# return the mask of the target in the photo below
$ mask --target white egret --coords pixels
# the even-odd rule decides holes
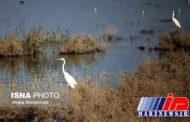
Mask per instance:
[[[144,17],[146,13],[145,10],[140,11],[142,12],[142,16]]]
[[[181,10],[182,9],[178,8],[178,14],[181,14]]]
[[[77,84],[76,81],[73,76],[72,76],[67,72],[66,72],[64,68],[65,64],[65,59],[63,58],[61,58],[56,60],[60,60],[63,61],[62,69],[64,76],[65,79],[69,86],[74,89],[75,88]]]
[[[173,9],[172,20],[176,26],[176,27],[181,28],[181,25],[178,20],[174,17],[175,15],[175,13]]]
[[[97,7],[94,7],[94,13],[97,13]]]

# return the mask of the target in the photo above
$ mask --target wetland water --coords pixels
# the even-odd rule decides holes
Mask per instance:
[[[25,1],[24,5],[20,6],[18,0],[1,0],[0,9],[0,34],[3,35],[12,32],[17,28],[18,28],[20,34],[37,25],[47,30],[54,30],[58,27],[62,30],[68,29],[70,34],[97,34],[103,31],[105,27],[114,26],[117,30],[117,35],[122,37],[123,39],[118,42],[115,42],[114,46],[109,46],[104,53],[100,53],[74,56],[70,55],[59,56],[61,55],[50,53],[48,48],[43,55],[36,59],[26,58],[28,57],[6,58],[0,58],[0,79],[3,83],[7,83],[12,80],[24,83],[28,83],[34,81],[40,82],[44,81],[59,82],[64,82],[61,66],[63,62],[57,62],[56,58],[61,57],[65,57],[66,61],[66,70],[72,74],[77,79],[91,78],[98,82],[101,74],[107,73],[111,75],[113,79],[111,84],[113,85],[121,72],[125,71],[130,72],[134,72],[142,60],[146,58],[156,58],[157,56],[156,52],[140,51],[137,48],[138,45],[143,44],[154,45],[160,34],[165,31],[175,29],[174,23],[160,23],[160,19],[170,19],[174,8],[176,12],[176,16],[180,21],[184,30],[189,32],[190,30],[189,16],[190,6],[188,5],[186,0],[162,0],[98,0],[80,0],[80,2],[77,0],[31,0]],[[143,35],[138,31],[145,28],[151,28],[156,32],[151,35]],[[97,13],[94,13],[94,7],[97,7]],[[146,11],[144,15],[142,15],[142,11]]]

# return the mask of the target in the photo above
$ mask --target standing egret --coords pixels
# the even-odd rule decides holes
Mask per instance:
[[[94,13],[97,13],[97,7],[94,7]]]
[[[182,9],[178,8],[178,14],[181,14],[181,10]]]
[[[173,9],[172,20],[176,26],[176,27],[181,28],[181,25],[178,20],[174,17],[175,15],[175,13]]]
[[[73,78],[68,72],[66,72],[64,68],[65,64],[65,59],[63,58],[61,58],[56,60],[60,60],[63,61],[62,69],[64,76],[65,79],[69,86],[74,89],[77,84],[75,78],[74,80],[74,76]]]
[[[141,12],[143,17],[144,17],[146,13],[145,10],[142,10]]]

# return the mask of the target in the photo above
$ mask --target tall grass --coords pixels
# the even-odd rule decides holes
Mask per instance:
[[[180,50],[178,49],[186,50],[190,50],[190,35],[188,33],[182,32],[178,30],[174,31],[172,31],[168,33],[166,33],[160,36],[158,40],[158,46],[155,48],[162,50]]]
[[[168,52],[163,55],[157,60],[152,60],[148,59],[143,61],[141,65],[139,65],[138,69],[135,73],[131,74],[127,73],[123,73],[118,80],[118,85],[114,88],[102,87],[98,87],[90,82],[83,82],[79,84],[75,90],[73,90],[72,102],[72,106],[68,107],[63,106],[51,107],[35,107],[31,109],[27,108],[11,108],[9,109],[20,113],[16,116],[14,116],[14,119],[19,119],[24,120],[30,117],[33,121],[35,118],[39,121],[55,121],[53,120],[62,121],[98,121],[102,122],[107,121],[121,121],[119,122],[128,121],[134,121],[132,122],[141,121],[149,121],[166,122],[181,121],[188,122],[190,118],[138,118],[136,112],[137,107],[141,97],[145,96],[148,97],[153,96],[157,97],[166,96],[168,92],[173,92],[175,96],[183,96],[190,97],[190,86],[189,82],[190,76],[189,77],[190,69],[188,63],[190,60],[190,54],[183,52]],[[4,113],[4,118],[9,116],[12,112],[2,107],[1,108],[1,114]],[[11,118],[8,119],[11,120]]]
[[[53,46],[62,45],[60,48],[60,53],[65,54],[79,54],[96,52],[103,51],[107,45],[103,42],[98,40],[94,37],[90,35],[83,36],[79,35],[73,35],[69,36],[64,34],[65,33],[60,31],[58,32],[55,31],[51,32],[46,32],[42,30],[43,29],[39,27],[35,27],[33,28],[32,28],[26,33],[21,37],[13,34],[7,34],[7,35],[0,38],[1,45],[0,46],[0,56],[33,56],[35,57],[42,52],[43,48],[50,44]]]
[[[167,95],[167,93],[172,92],[177,96],[185,96],[190,97],[190,92],[189,75],[190,71],[188,67],[185,65],[190,59],[189,55],[182,52],[176,53],[170,53],[166,55],[159,60],[152,60],[148,59],[143,62],[139,67],[138,71],[136,73],[132,74],[125,73],[121,75],[121,78],[119,79],[117,87],[115,89],[105,88],[100,88],[87,83],[81,84],[81,86],[77,88],[76,92],[74,95],[74,102],[72,111],[69,115],[69,120],[74,121],[118,121],[178,121],[182,119],[178,118],[173,119],[169,118],[147,118],[143,119],[137,117],[136,112],[137,107],[141,97],[146,96],[148,97],[153,96],[158,97]],[[189,121],[189,118],[184,118],[183,121]]]
[[[72,90],[72,102],[71,106],[42,107],[25,108],[7,107],[0,107],[0,119],[6,121],[10,120],[29,121],[82,121],[98,121],[102,122],[107,121],[119,121],[121,122],[130,121],[134,122],[139,121],[145,122],[149,121],[166,122],[175,122],[180,121],[189,122],[190,120],[189,118],[138,118],[136,112],[137,107],[141,97],[145,96],[146,97],[161,97],[166,96],[168,92],[173,92],[175,96],[183,96],[190,97],[190,81],[189,83],[190,75],[190,68],[189,64],[190,60],[190,53],[180,50],[175,51],[177,52],[170,51],[163,53],[160,52],[158,59],[147,59],[142,62],[139,66],[137,71],[133,74],[125,73],[121,74],[121,76],[118,80],[118,85],[114,88],[104,87],[99,87],[88,81],[84,81],[78,85],[76,89]],[[65,42],[74,45],[80,40],[87,41],[89,37],[87,38],[81,39],[81,37],[72,37],[78,41],[70,42]],[[173,42],[179,42],[184,39],[183,35],[178,41],[176,40]],[[80,47],[74,47],[74,49],[80,50]],[[187,38],[183,41],[183,44],[185,40],[189,40],[189,37],[185,37]],[[184,43],[188,46],[188,41]],[[174,38],[175,35],[168,39]],[[94,47],[94,45],[91,46]]]
[[[33,28],[26,34],[25,41],[23,41],[23,46],[25,51],[24,52],[25,55],[34,56],[35,56],[40,53],[40,48],[42,43],[43,44],[46,40],[46,38],[42,31],[38,28]]]
[[[75,35],[71,35],[69,39],[67,40],[66,41],[63,45],[60,50],[61,50],[61,54],[80,54],[89,53],[102,51],[104,50],[106,46],[105,43],[99,41],[94,37],[89,35],[83,36]]]
[[[23,55],[23,52],[24,50],[22,46],[20,41],[19,41],[15,35],[7,35],[3,37],[0,37],[0,56],[19,56]]]

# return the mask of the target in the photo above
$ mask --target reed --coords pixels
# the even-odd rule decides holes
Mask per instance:
[[[104,51],[104,50],[106,46],[106,44],[101,41],[96,41],[98,40],[94,37],[89,35],[83,36],[75,35],[71,35],[69,39],[64,43],[63,42],[63,46],[61,46],[60,53],[63,54],[81,54],[90,53]]]
[[[0,37],[0,44],[1,42],[0,47],[0,55],[1,57],[10,56],[22,56],[23,54],[24,49],[23,48],[20,42],[16,36],[14,35],[7,35],[3,37]]]
[[[172,31],[164,34],[159,37],[158,42],[158,47],[157,45],[156,49],[161,50],[184,50],[189,51],[190,49],[190,35],[188,33],[182,32],[178,30],[174,31]]]
[[[9,107],[0,107],[1,120],[26,120],[30,121],[34,120],[39,121],[92,121],[97,121],[97,120],[101,122],[106,121],[140,121],[144,122],[151,121],[163,122],[167,121],[168,122],[179,121],[188,122],[190,118],[138,118],[136,114],[136,110],[139,102],[142,96],[151,97],[156,96],[154,97],[166,96],[168,92],[173,92],[175,96],[183,96],[190,97],[190,86],[189,82],[190,76],[189,77],[190,70],[189,66],[190,56],[187,52],[177,51],[176,53],[168,52],[161,55],[159,59],[146,59],[139,65],[138,69],[135,73],[131,74],[124,72],[118,80],[118,85],[114,88],[110,88],[105,86],[99,87],[93,84],[93,82],[88,82],[84,81],[79,83],[79,84],[72,94],[72,105],[68,107],[66,106],[44,107],[23,108]],[[12,115],[12,117],[9,116]]]

